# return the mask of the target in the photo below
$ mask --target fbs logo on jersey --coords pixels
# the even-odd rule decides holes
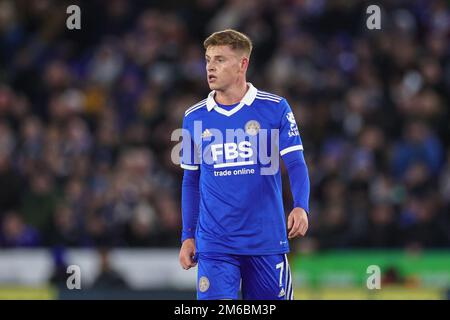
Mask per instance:
[[[231,160],[235,160],[239,157],[245,159],[249,158],[253,156],[252,144],[248,141],[242,141],[238,144],[231,142],[223,144],[215,144],[211,145],[211,150],[213,159],[216,163],[221,155],[225,155],[225,161]]]
[[[199,291],[201,292],[205,292],[209,289],[210,283],[208,278],[204,276],[202,276],[199,280]]]
[[[202,134],[201,137],[203,138],[207,138],[212,136],[212,133],[208,130],[210,129],[205,129]]]

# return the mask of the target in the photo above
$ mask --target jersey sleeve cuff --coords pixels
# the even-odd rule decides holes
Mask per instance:
[[[305,211],[308,216],[309,216],[309,208],[308,204],[298,202],[294,202],[293,207],[296,208],[301,208]]]
[[[195,239],[195,231],[182,231],[181,243],[182,243],[187,239],[191,239],[189,238]]]
[[[297,151],[297,150],[302,151],[303,149],[303,145],[294,145],[296,146],[292,146],[284,149],[280,151],[280,155],[282,156],[290,152]]]
[[[199,168],[199,166],[198,165],[194,165],[180,164],[180,167],[187,170],[198,170]]]

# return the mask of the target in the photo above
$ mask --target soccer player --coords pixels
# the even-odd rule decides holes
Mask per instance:
[[[277,95],[259,90],[245,80],[252,48],[251,40],[245,35],[235,30],[228,29],[211,34],[204,42],[207,74],[207,80],[211,91],[207,98],[187,109],[183,121],[184,132],[181,152],[181,166],[184,170],[182,186],[182,244],[179,257],[180,264],[186,270],[198,264],[197,299],[238,299],[240,289],[243,299],[260,300],[293,300],[292,279],[287,257],[289,250],[288,239],[304,236],[308,228],[309,176],[303,153],[302,143],[294,116],[286,99]],[[286,223],[285,212],[283,206],[281,176],[278,167],[267,175],[268,164],[260,154],[265,150],[271,150],[276,143],[276,161],[281,156],[288,171],[294,202]],[[230,138],[229,130],[240,130],[241,134],[235,134]],[[271,134],[262,135],[268,132],[276,132],[274,140]]]

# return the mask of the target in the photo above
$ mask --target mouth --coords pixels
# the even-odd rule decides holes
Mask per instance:
[[[208,81],[211,82],[215,81],[217,78],[216,76],[212,75],[208,75]]]

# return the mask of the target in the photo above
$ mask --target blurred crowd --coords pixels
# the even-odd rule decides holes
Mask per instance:
[[[209,93],[206,81],[203,41],[211,32],[231,27],[248,34],[255,44],[248,79],[258,88],[286,97],[297,117],[311,180],[310,229],[306,238],[294,242],[294,250],[323,250],[335,248],[450,248],[450,9],[447,1],[387,1],[381,3],[382,30],[368,30],[366,25],[368,1],[216,0],[176,1],[111,0],[73,1],[39,0],[0,0],[0,247],[33,247],[62,245],[70,247],[171,247],[179,245],[181,228],[180,198],[182,170],[170,160],[175,141],[171,141],[171,131],[180,127],[185,110]],[[66,7],[77,3],[81,9],[81,30],[67,30],[66,25]],[[286,214],[292,207],[288,176],[283,167]]]

